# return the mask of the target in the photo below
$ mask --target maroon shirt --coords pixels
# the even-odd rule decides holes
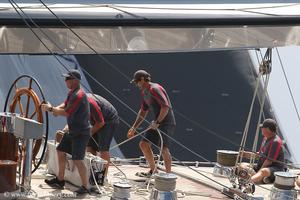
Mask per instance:
[[[151,108],[156,118],[159,116],[161,108],[164,106],[166,106],[170,108],[167,115],[166,116],[160,124],[163,125],[168,124],[172,125],[176,125],[175,118],[172,108],[170,100],[164,88],[160,85],[156,83],[151,83],[150,81],[149,86],[149,87],[144,90],[141,95],[142,95],[142,103],[141,108],[143,111],[147,111]]]
[[[67,121],[70,132],[70,134],[90,134],[89,110],[89,105],[86,93],[80,88],[78,88],[69,92],[68,96],[65,102],[65,105],[64,110],[70,115],[67,117]]]
[[[281,168],[285,167],[284,166],[283,161],[284,163],[284,153],[283,148],[284,148],[282,139],[277,135],[276,135],[273,137],[268,139],[266,138],[263,139],[259,152],[259,155],[261,155],[259,158],[257,168],[260,169],[266,159],[269,158],[271,159],[272,163],[271,167],[272,166],[277,166]],[[272,161],[273,160],[279,161],[280,162],[276,162]]]

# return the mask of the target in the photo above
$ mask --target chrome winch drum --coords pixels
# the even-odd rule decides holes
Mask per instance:
[[[175,174],[169,173],[159,173],[154,175],[155,179],[154,187],[151,194],[150,199],[151,200],[177,200],[177,194],[175,190],[176,186],[176,181],[177,177]]]
[[[120,183],[116,183],[112,186],[114,186],[114,190],[113,194],[111,198],[111,200],[129,200],[130,198],[130,193],[131,185],[129,183],[125,182],[118,182]]]
[[[275,179],[274,186],[271,191],[270,195],[270,199],[273,200],[293,200],[297,199],[297,191],[294,189],[295,185],[295,181],[297,177],[297,175],[289,172],[275,172]]]
[[[275,187],[272,187],[270,194],[270,200],[296,200],[297,198],[297,191],[293,189],[291,190],[287,190],[279,189]]]
[[[295,185],[295,181],[297,177],[297,175],[289,172],[276,172],[274,173],[275,177],[274,187],[278,188],[279,189],[287,190],[294,189]]]
[[[154,188],[152,191],[150,198],[150,200],[177,200],[177,195],[176,191],[160,191]]]

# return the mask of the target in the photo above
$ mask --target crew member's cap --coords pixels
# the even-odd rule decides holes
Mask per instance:
[[[276,132],[277,130],[277,124],[275,120],[268,118],[270,119],[265,119],[261,125],[260,123],[260,127],[263,128],[269,128],[272,132]]]
[[[133,78],[130,82],[131,83],[136,83],[136,82],[141,80],[142,77],[144,77],[144,79],[148,79],[150,78],[150,74],[144,70],[139,70],[135,72]]]
[[[67,79],[74,79],[81,80],[81,75],[79,71],[75,69],[71,69],[67,74],[63,74],[61,75]]]

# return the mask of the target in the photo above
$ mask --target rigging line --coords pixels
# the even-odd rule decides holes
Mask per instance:
[[[144,20],[148,20],[148,18],[146,17],[140,16],[130,12],[124,10],[114,6],[114,4],[110,5],[108,5],[108,7],[121,12],[127,14],[136,18],[139,18]]]
[[[255,48],[254,51],[256,56],[258,67],[260,64],[260,62],[257,51]],[[256,78],[255,73],[255,69],[256,68],[252,69],[250,67],[251,73],[252,74],[254,79]],[[259,95],[257,95],[258,101],[261,106],[261,100]],[[265,116],[265,112],[261,113],[263,114],[263,119],[267,118]],[[269,99],[269,96],[267,91],[267,99]],[[249,56],[250,61],[251,59],[250,54]],[[254,65],[255,67],[255,64]]]
[[[251,13],[264,15],[268,16],[281,17],[285,16],[287,15],[283,15],[273,14],[267,13],[255,11],[245,10],[239,10],[239,11],[247,13]]]
[[[198,122],[194,120],[189,118],[185,115],[176,110],[173,111],[183,118],[195,125],[209,133],[219,138],[220,139],[229,143],[236,146],[237,147],[241,146],[240,145],[223,136],[220,134],[219,134],[208,128],[207,128]]]
[[[260,72],[258,77],[257,77],[255,89],[251,103],[249,112],[247,118],[243,133],[242,139],[240,144],[239,153],[240,151],[245,149],[245,146],[248,134],[249,127],[253,110],[253,108],[259,84],[259,78],[261,77],[261,73]],[[244,153],[243,150],[241,155],[241,156],[237,158],[236,161],[235,165],[242,162],[243,153]]]
[[[174,158],[176,160],[182,165],[186,167],[199,174],[207,179],[208,179],[217,184],[225,188],[229,189],[229,187],[217,181],[212,178],[211,178],[203,173],[199,171],[194,169],[186,164],[182,162],[178,159],[176,157],[172,156],[172,158]]]
[[[57,61],[68,71],[70,70],[56,57],[56,56],[46,45],[39,37],[28,23],[24,18],[17,10],[12,3],[11,3],[13,7],[14,7],[16,11],[20,16],[26,24],[34,34],[48,50],[49,52],[53,54]],[[124,102],[114,94],[102,84],[98,81],[84,69],[81,70],[83,70],[97,83],[113,96],[126,107],[130,110],[134,112],[136,115],[136,112],[132,109]],[[169,136],[165,133],[162,131],[160,131],[172,140],[195,155],[205,160],[210,161],[208,160],[192,150],[191,150],[184,145],[177,141],[173,138]],[[37,28],[47,36],[35,22],[29,17],[28,17],[35,25]],[[129,124],[126,121],[121,119],[121,121],[126,122],[125,124]],[[86,86],[82,84],[85,88],[89,91],[89,90]],[[150,122],[146,120],[145,121],[150,124]],[[25,15],[24,11],[21,10]],[[10,2],[14,0],[9,0]],[[16,4],[15,2],[16,6],[19,6]],[[47,38],[50,39],[51,41],[51,38]],[[58,47],[59,49],[59,46]]]
[[[260,53],[261,61],[265,60],[264,59],[264,57],[262,53],[261,49],[256,50]]]
[[[116,96],[108,89],[98,81],[91,75],[86,71],[83,69],[81,70],[83,70],[93,79],[108,92],[122,103],[124,103],[124,105],[130,109],[135,113],[136,112],[129,107],[129,106]],[[174,139],[167,135],[169,138],[173,140],[181,146],[189,151],[200,158],[209,162],[211,162],[210,161],[199,154],[191,150],[182,144],[178,142]],[[29,24],[28,26],[33,32],[36,36],[41,42],[48,50],[48,51],[54,55],[57,60],[61,65],[62,66],[68,71],[70,70],[56,57],[58,56],[54,54],[51,51],[40,39],[32,29]],[[119,119],[124,123],[129,127],[131,126],[126,122],[126,121],[121,118]],[[88,91],[90,90],[83,84],[82,84],[87,90]],[[39,29],[38,25],[35,24],[35,27],[36,25]],[[145,121],[149,123],[151,123],[146,120]],[[162,130],[161,132],[165,134]],[[46,36],[48,35],[44,33]],[[155,147],[159,148],[158,146]],[[25,23],[27,23],[26,20]],[[35,22],[33,21],[32,21],[33,23]],[[42,29],[41,32],[43,32]]]
[[[246,140],[248,133],[248,131],[250,120],[249,116],[250,118],[252,115],[252,106],[251,107],[248,117],[245,129],[245,132],[244,132],[246,136],[244,138],[244,135],[241,144],[243,144],[244,147],[245,145]],[[253,104],[256,96],[260,97],[257,94],[259,84],[260,80],[260,77],[262,77],[262,73],[260,72],[258,77],[257,78],[256,86],[255,88],[255,92],[252,101],[251,106]],[[260,110],[258,123],[260,123],[261,114],[263,113],[263,110],[265,98],[265,92],[266,88],[264,85],[264,94],[262,102],[260,104]],[[258,134],[259,128],[257,123],[255,138],[253,145],[258,145],[256,144],[258,139]],[[252,147],[252,151],[254,151],[254,147]],[[241,162],[242,157],[241,155],[240,160]],[[252,160],[253,159],[249,160],[252,161]]]
[[[31,6],[19,6],[23,9],[39,9],[43,7],[40,5],[33,5]],[[15,10],[13,8],[0,7],[0,11],[4,11]],[[52,3],[51,5],[53,5]]]
[[[118,97],[114,94],[102,84],[96,79],[91,75],[84,69],[81,70],[83,70],[88,74],[90,78],[91,78],[103,88],[108,92],[121,103],[130,110],[134,113],[136,114],[138,113],[131,108],[124,102]],[[204,159],[204,157],[192,150],[187,147],[178,141],[173,138],[169,136],[164,132],[160,130],[162,133],[179,145],[190,152],[202,159],[206,160],[208,159]],[[145,121],[150,124],[150,122],[146,120]],[[60,18],[56,15],[56,16],[58,19]],[[41,2],[42,2],[42,0],[38,0]],[[64,22],[61,20],[60,20],[60,21]],[[66,25],[65,22],[64,25]],[[120,70],[117,71],[120,72]],[[43,5],[45,5],[44,3]]]
[[[54,55],[54,56],[59,63],[64,67],[66,71],[70,71],[69,70],[57,57],[59,55],[55,55],[46,45],[35,32],[32,28],[28,23],[26,20],[24,21],[26,24],[34,34],[40,41],[51,54]],[[31,22],[33,22],[35,26],[39,28],[39,29],[44,35],[48,37],[48,39],[54,43],[59,49],[61,47],[57,46],[55,42],[53,42],[53,40],[43,31],[38,26],[31,18]],[[21,18],[24,20],[23,16],[21,16],[21,15],[17,10],[11,2],[12,5],[15,9]],[[83,85],[87,90],[87,91],[93,94],[88,88],[88,87],[83,84],[80,85]],[[119,119],[122,121],[127,125],[129,124],[124,120],[121,118]],[[26,15],[19,7],[18,8]],[[15,6],[18,6],[15,2],[13,2],[17,5]],[[64,52],[62,49],[60,50]]]
[[[97,55],[109,65],[115,69],[118,72],[122,75],[128,80],[130,80],[130,78],[120,70],[119,69],[118,67],[113,64],[103,56],[100,54],[94,49],[85,41],[71,28],[61,19],[41,0],[39,0],[49,11],[50,12],[66,27],[74,34],[85,44]],[[220,138],[224,138],[225,139],[224,137],[219,135]],[[132,111],[136,114],[136,113],[133,109]],[[89,74],[85,69],[84,71]],[[213,134],[216,136],[218,135]],[[180,115],[183,116],[183,114]],[[95,79],[94,81],[96,82]],[[176,112],[174,109],[173,110]],[[226,140],[228,143],[227,139]],[[230,139],[229,141],[231,142]]]
[[[91,75],[84,69],[81,70],[83,70],[97,83],[101,86],[121,103],[130,110],[137,114],[137,113],[124,102],[118,97],[114,94],[102,84]],[[167,135],[167,134],[160,130],[160,132],[161,132],[167,136],[176,143],[190,152],[202,159],[207,160],[207,159],[187,147],[173,138]],[[20,16],[24,21],[26,24],[35,35],[48,50],[48,51],[54,55],[53,53],[45,44],[33,30],[32,28],[20,13],[16,10]],[[28,18],[29,18],[34,25],[46,36],[51,40],[48,36],[30,17],[19,8],[24,14]],[[57,55],[55,55],[56,60],[68,71],[69,71],[67,67],[57,58]],[[14,0],[9,0],[10,2],[13,1],[16,6],[18,7],[18,6],[14,1]],[[89,90],[83,83],[82,85],[89,91]],[[146,120],[145,121],[150,124],[150,122]],[[13,5],[13,4],[11,5],[15,8]],[[59,46],[56,47],[60,48]],[[64,52],[62,49],[61,50]],[[55,42],[54,43],[55,45]]]
[[[151,144],[157,148],[158,149],[160,149],[160,147],[153,143],[143,136],[142,133],[146,132],[144,131],[143,131],[128,139],[118,144],[117,144],[111,148],[109,149],[111,150],[122,145],[127,142],[138,136],[140,136],[147,140],[147,141],[151,142]],[[208,162],[211,163],[213,162],[211,161],[199,154],[190,149],[184,145],[180,143],[178,145],[182,146],[184,148],[190,152],[203,160]],[[169,136],[162,131],[160,129],[160,133],[161,132],[167,136],[171,139],[173,139],[176,144],[177,140],[174,139]],[[126,125],[129,127],[132,127],[127,123],[126,121]]]
[[[41,42],[48,50],[48,51],[53,54],[59,63],[68,71],[69,71],[65,65],[57,58],[55,54],[52,53],[54,52],[51,52],[51,51],[39,37],[28,23],[24,18],[15,7],[12,3],[11,0],[9,0],[11,4],[14,8],[16,11],[20,16],[26,24],[34,34]],[[16,4],[15,2],[16,6],[19,6]],[[204,175],[203,175],[203,176],[207,177]],[[22,9],[21,11],[23,12]],[[208,176],[207,178],[209,178]]]
[[[53,3],[51,7],[51,8],[56,9],[65,9],[80,8],[95,8],[108,7],[108,4],[74,4],[71,6],[57,6],[62,4]]]
[[[256,48],[255,51],[254,49],[257,61],[258,67],[260,64],[260,62],[258,54]],[[260,105],[261,105],[261,100],[259,95],[257,95],[258,100]],[[266,93],[268,101],[270,99],[269,96],[268,91]],[[262,114],[263,114],[263,119],[267,118],[266,117],[265,114],[264,110]],[[251,71],[253,76],[255,79],[255,75],[252,69]],[[264,77],[261,78],[264,80]]]
[[[277,47],[275,47],[280,63],[281,67],[282,70],[287,84],[289,91],[293,104],[295,110],[297,115],[298,120],[300,123],[300,117],[298,109],[296,104],[295,101],[291,87],[287,77],[286,71],[285,71],[282,60]]]
[[[256,56],[258,63],[258,67],[260,64],[259,57],[257,51],[259,51],[261,56],[261,60],[262,58],[261,62],[263,62],[264,59],[262,54],[261,49],[259,49],[255,51]],[[266,93],[268,101],[269,99],[270,101],[270,97],[268,91]],[[266,117],[264,111],[263,114],[263,119],[267,118]],[[259,97],[258,95],[258,97],[259,103],[261,101]],[[273,119],[275,117],[273,113],[272,115]],[[263,82],[264,81],[264,77],[262,77]]]
[[[255,52],[258,63],[258,67],[260,64],[259,57],[257,51],[257,49]],[[267,100],[270,101],[270,98],[268,90],[267,92],[266,90]],[[263,119],[266,119],[265,112],[263,112]],[[261,102],[261,100],[259,96],[258,97],[259,102]],[[272,114],[272,117],[275,118],[274,114]],[[264,82],[264,77],[262,78],[263,80]]]
[[[224,188],[231,189],[227,186],[222,184],[220,184],[214,181],[215,180],[210,178],[210,177],[205,176],[202,174],[200,173],[204,173],[214,175],[213,173],[204,171],[202,170],[198,170],[191,167],[187,165],[183,165],[186,167],[196,172],[196,173],[198,172],[202,172],[197,174],[199,174],[212,181],[224,187]],[[256,186],[261,187],[261,188],[266,190],[271,191],[270,189],[264,187],[259,184],[255,184]],[[292,197],[289,195],[285,195],[283,196]],[[176,161],[180,162],[182,161],[178,160]],[[178,164],[177,166],[179,166]]]
[[[42,5],[49,10],[50,13],[56,17],[59,21],[60,22],[68,29],[82,42],[89,48],[101,59],[107,64],[118,72],[129,81],[131,80],[128,76],[121,71],[112,63],[106,58],[102,55],[100,54],[90,45],[78,34],[70,27],[57,15],[41,0],[39,0]]]
[[[61,65],[62,66],[68,71],[70,70],[56,57],[59,55],[54,55],[51,51],[41,40],[32,29],[33,28],[29,26],[29,27],[33,32],[36,36],[43,44],[48,50],[51,54],[52,53],[57,60]],[[40,30],[45,36],[49,38],[59,49],[60,47],[56,45],[56,43],[52,41],[46,33],[43,32],[45,31]],[[91,91],[89,91],[88,87],[81,83],[82,86],[86,89],[87,89],[87,91],[91,92],[92,95],[97,98]],[[131,126],[124,120],[120,117],[120,120],[129,127]],[[39,28],[37,24],[31,19],[31,21],[35,26]],[[28,16],[19,8],[27,17],[28,18],[30,17]],[[25,20],[24,22],[27,24],[27,23]],[[64,52],[61,48],[60,50]],[[19,6],[16,4],[15,2],[16,6]],[[17,10],[16,11],[19,13]],[[22,18],[23,20],[23,17]]]
[[[256,129],[255,138],[253,144],[252,151],[254,151],[256,152],[258,140],[259,138],[259,134],[260,130],[258,129],[260,129],[259,125],[261,122],[261,118],[263,111],[265,103],[266,95],[266,93],[270,77],[270,73],[269,75],[268,73],[264,83],[264,88],[263,92],[262,101],[260,105],[259,117],[258,118]],[[252,167],[255,161],[255,156],[252,154],[250,161],[250,164]]]
[[[259,49],[255,51],[257,61],[259,62],[257,63],[260,63],[257,51],[259,51],[262,58],[262,54],[260,49]],[[290,154],[291,154],[290,150],[287,148],[286,149],[289,155]],[[268,91],[267,92],[267,98],[270,99],[270,97]],[[299,164],[296,164],[295,163],[296,168],[300,168],[296,166],[297,165],[299,166]],[[271,116],[275,118],[274,114]],[[263,116],[264,119],[267,117]],[[282,137],[283,137],[283,136],[281,133]],[[286,144],[285,146],[287,146]]]
[[[68,27],[66,23],[62,20],[54,13],[51,11],[52,10],[48,8],[47,5],[46,6],[42,0],[40,0],[41,3],[46,7],[47,7],[48,10],[54,15],[55,15],[56,18],[60,21],[66,26],[73,32],[76,34],[70,27]],[[118,68],[112,64],[110,63],[111,65],[115,67],[115,69],[118,69],[117,71],[123,74]],[[84,42],[85,42],[79,35],[75,35],[78,37]],[[201,156],[199,157],[205,160],[203,157],[198,154],[198,156]],[[179,144],[183,147],[181,143]],[[103,56],[100,58],[104,58]],[[174,138],[169,137],[172,139]],[[95,53],[97,53],[96,50]],[[221,138],[223,137],[221,136],[220,136]],[[174,111],[176,112],[175,109]],[[127,79],[129,79],[128,77]],[[239,146],[238,144],[237,146]],[[181,115],[182,117],[182,114]],[[195,155],[195,152],[194,153]]]

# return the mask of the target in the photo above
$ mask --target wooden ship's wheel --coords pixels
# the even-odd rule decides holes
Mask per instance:
[[[4,107],[4,112],[7,112],[7,108],[9,108],[8,112],[19,114],[22,117],[35,120],[43,124],[44,129],[43,138],[33,141],[32,164],[32,174],[36,171],[43,160],[45,153],[47,144],[48,136],[48,113],[41,110],[41,103],[45,102],[45,98],[42,89],[37,80],[30,76],[26,75],[22,75],[14,81],[8,93]],[[15,139],[18,147],[15,153],[16,153],[17,162],[19,163],[19,172],[21,177],[21,166],[24,161],[25,155],[25,148],[24,141]],[[34,92],[35,88],[39,93]]]

